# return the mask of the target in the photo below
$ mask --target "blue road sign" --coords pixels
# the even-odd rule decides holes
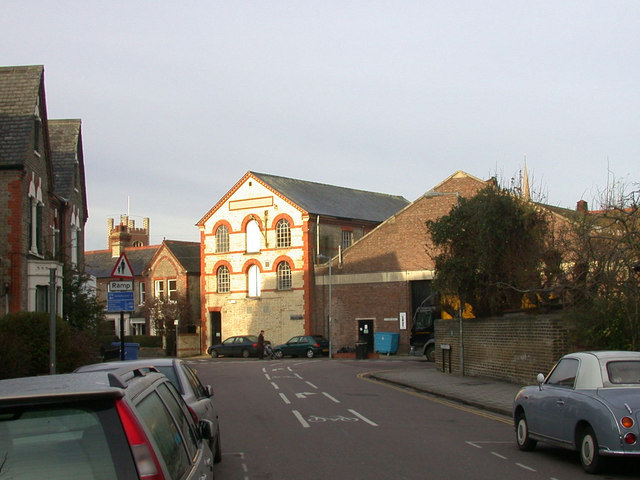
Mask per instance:
[[[135,311],[134,298],[134,291],[117,291],[115,292],[107,292],[107,310],[111,312],[120,311]]]

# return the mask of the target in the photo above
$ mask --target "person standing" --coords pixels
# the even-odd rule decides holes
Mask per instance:
[[[264,358],[264,330],[261,330],[258,337],[258,345],[257,343],[258,356],[259,360]]]

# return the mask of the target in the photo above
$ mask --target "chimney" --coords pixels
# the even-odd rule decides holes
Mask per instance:
[[[584,200],[580,200],[579,202],[578,200],[576,207],[576,211],[580,213],[587,214],[588,212],[588,203]]]

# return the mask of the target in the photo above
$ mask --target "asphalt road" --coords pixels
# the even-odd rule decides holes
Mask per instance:
[[[520,452],[515,445],[513,427],[509,418],[459,405],[430,396],[367,380],[365,373],[381,369],[422,368],[420,363],[309,359],[266,360],[222,359],[192,361],[203,381],[212,385],[220,415],[223,461],[215,467],[216,480],[299,479],[309,480],[354,479],[469,479],[572,480],[578,478],[638,478],[638,463],[616,462],[605,476],[585,475],[575,453],[541,446],[534,452]]]

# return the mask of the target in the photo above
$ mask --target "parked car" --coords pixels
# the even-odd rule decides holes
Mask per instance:
[[[151,358],[138,360],[106,362],[79,367],[75,372],[105,371],[115,370],[124,366],[135,367],[143,369],[147,367],[153,367],[166,376],[178,390],[188,407],[196,422],[202,419],[211,420],[213,427],[213,434],[210,443],[211,450],[214,454],[214,463],[221,462],[221,450],[219,420],[217,410],[213,401],[213,392],[210,385],[203,385],[194,370],[182,360],[174,358],[166,357],[164,358]]]
[[[294,356],[305,355],[309,358],[320,355],[328,354],[329,350],[329,343],[322,335],[305,335],[301,336],[294,336],[284,344],[278,345],[273,349],[276,356],[280,358],[287,355]]]
[[[517,444],[521,450],[533,450],[538,441],[577,451],[584,469],[588,473],[598,472],[603,466],[604,456],[634,456],[640,459],[640,381],[640,352],[609,351],[605,352],[580,352],[566,355],[559,360],[548,375],[538,374],[538,385],[525,387],[519,391],[514,400],[513,415]]]
[[[118,370],[19,378],[0,381],[0,476],[15,479],[47,478],[118,479],[155,479],[160,480],[213,478],[213,455],[209,447],[213,426],[209,420],[201,420],[196,424],[181,396],[171,382],[159,372],[140,369],[131,365],[125,365]]]
[[[258,337],[254,335],[246,335],[242,336],[233,336],[228,338],[221,343],[210,346],[207,351],[209,355],[213,358],[220,356],[240,356],[244,358],[247,358],[251,356],[257,356]]]

